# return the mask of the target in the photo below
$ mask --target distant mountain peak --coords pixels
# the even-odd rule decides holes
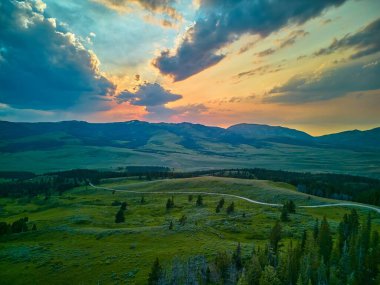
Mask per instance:
[[[313,138],[308,134],[298,130],[280,126],[273,126],[261,124],[253,124],[243,123],[231,126],[227,130],[237,133],[247,138],[251,137],[264,139],[262,138],[275,138],[282,137],[296,139],[300,139],[304,140]]]

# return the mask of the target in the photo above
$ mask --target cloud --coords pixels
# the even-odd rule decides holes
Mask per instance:
[[[175,121],[179,122],[188,121],[193,121],[201,115],[206,113],[209,109],[205,105],[201,104],[191,104],[172,108],[168,108],[162,105],[159,106],[147,107],[146,110],[149,113],[145,115],[145,118],[150,120],[157,121]]]
[[[140,106],[155,107],[164,105],[170,102],[176,101],[182,98],[182,95],[173,94],[169,90],[165,90],[163,87],[156,83],[145,83],[135,88],[134,93],[127,90],[122,91],[117,97],[117,101],[120,103],[127,102],[133,105]]]
[[[282,70],[283,69],[283,65],[281,64],[267,64],[247,71],[241,72],[235,76],[236,78],[249,77],[257,75],[264,75],[270,73],[274,73]]]
[[[177,2],[174,0],[92,0],[102,4],[111,9],[119,11],[127,11],[132,9],[132,5],[138,5],[147,10],[151,12],[157,13],[161,13],[169,17],[173,20],[178,21],[182,19],[182,15],[172,6]],[[166,19],[165,23],[169,22]]]
[[[372,22],[362,29],[354,34],[346,34],[343,38],[334,40],[329,47],[321,49],[313,55],[317,56],[325,55],[333,53],[342,49],[352,48],[356,49],[356,52],[350,56],[351,59],[355,59],[376,53],[380,51],[380,18]]]
[[[133,92],[126,90],[120,93],[117,97],[117,101],[119,104],[127,102],[128,103],[135,106],[141,106],[145,107],[146,114],[144,116],[145,119],[153,121],[176,121],[193,120],[201,114],[207,112],[208,108],[202,104],[192,104],[170,108],[165,105],[168,103],[182,99],[182,95],[174,94],[169,90],[167,90],[157,83],[149,83],[145,82],[145,83],[134,88]]]
[[[309,34],[309,33],[303,30],[295,30],[288,34],[285,38],[278,41],[279,42],[278,47],[274,48],[269,48],[260,52],[259,51],[256,55],[260,57],[262,57],[270,55],[275,53],[281,49],[294,45],[297,39],[300,38],[304,37]]]
[[[327,100],[344,96],[349,93],[354,92],[367,91],[380,89],[380,81],[377,79],[380,78],[380,58],[372,62],[368,62],[367,64],[357,63],[341,66],[337,68],[331,69],[321,74],[315,75],[306,75],[293,77],[288,82],[281,86],[273,88],[269,93],[269,96],[263,101],[268,102],[290,104],[294,104]]]
[[[0,25],[0,102],[13,108],[45,110],[64,110],[80,105],[86,109],[103,108],[110,95],[114,94],[115,86],[100,72],[98,59],[92,51],[86,50],[74,34],[67,32],[55,19],[47,18],[44,12],[46,5],[41,1],[33,1],[29,0],[19,1],[3,0],[0,4],[1,13]]]
[[[153,61],[153,65],[159,69],[162,74],[169,75],[176,81],[183,80],[203,70],[220,62],[226,55],[221,53],[220,49],[234,41],[244,34],[250,34],[265,37],[272,33],[290,24],[301,24],[314,17],[318,16],[325,10],[331,7],[340,5],[347,0],[302,1],[301,0],[293,1],[271,0],[256,1],[238,0],[226,0],[222,1],[212,0],[201,0],[198,14],[198,18],[194,25],[188,29],[181,43],[175,51],[171,51],[165,50]]]

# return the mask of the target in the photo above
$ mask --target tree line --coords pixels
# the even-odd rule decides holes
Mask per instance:
[[[210,175],[210,176],[268,180],[288,183],[297,187],[298,191],[309,194],[324,197],[342,200],[348,200],[375,205],[380,205],[380,180],[366,177],[337,174],[315,173],[305,173],[275,170],[270,170],[257,168],[251,169],[236,169],[210,170],[187,172],[176,172],[169,168],[156,166],[130,166],[117,168],[115,171],[104,171],[85,169],[76,169],[67,171],[46,173],[38,176],[30,172],[0,172],[0,178],[11,180],[0,183],[0,196],[12,195],[13,188],[18,193],[24,194],[30,192],[33,196],[36,192],[41,193],[45,192],[47,187],[54,191],[64,191],[68,188],[91,183],[98,184],[103,179],[109,178],[130,177],[149,180],[162,179],[189,178]],[[49,179],[54,181],[46,183]],[[51,188],[51,184],[56,185]],[[58,185],[60,182],[62,186]]]

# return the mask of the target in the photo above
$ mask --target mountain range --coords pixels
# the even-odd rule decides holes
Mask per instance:
[[[38,162],[34,161],[38,170],[51,170],[84,167],[115,167],[119,165],[143,164],[168,166],[181,169],[194,169],[211,168],[265,166],[270,168],[312,171],[331,171],[360,173],[375,165],[375,169],[369,170],[369,175],[379,172],[380,160],[378,160],[380,149],[380,128],[364,131],[355,130],[315,137],[301,131],[284,127],[254,124],[239,124],[226,128],[215,127],[189,123],[152,123],[136,121],[109,123],[91,123],[80,121],[46,122],[42,123],[21,123],[0,121],[0,169],[5,169],[7,164],[12,169],[27,169],[27,164],[33,162],[29,160],[36,155]],[[333,164],[338,165],[345,161],[349,164],[336,169],[331,169]],[[82,161],[74,160],[78,155],[82,155]],[[365,169],[354,169],[366,165]],[[350,164],[353,169],[345,170]],[[60,165],[54,164],[56,160]]]

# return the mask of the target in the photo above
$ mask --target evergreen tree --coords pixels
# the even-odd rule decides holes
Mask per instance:
[[[320,255],[322,256],[325,263],[327,264],[329,261],[331,254],[333,244],[332,240],[332,236],[329,225],[325,216],[324,216],[323,220],[322,220],[319,232],[318,241],[320,251]]]
[[[290,221],[288,211],[288,209],[286,205],[283,205],[281,212],[281,214],[280,218],[282,222],[286,222]]]
[[[291,200],[289,200],[287,206],[289,214],[290,213],[296,213],[296,208],[295,203]]]
[[[319,232],[319,220],[317,219],[316,218],[314,227],[313,232],[313,236],[315,240],[317,240]]]
[[[169,228],[169,230],[172,230],[173,228],[173,223],[174,222],[170,221]]]
[[[305,229],[303,232],[301,243],[301,248],[302,252],[304,251],[306,244],[307,236],[307,232]]]
[[[247,279],[250,285],[258,285],[261,275],[262,269],[258,256],[255,254],[253,254],[253,255],[248,263],[247,267],[246,265],[247,271],[246,270]]]
[[[36,231],[37,229],[36,224],[33,224],[32,229],[32,231]]]
[[[121,209],[120,208],[115,217],[115,223],[121,223],[125,221],[124,213],[125,212]]]
[[[232,202],[227,208],[226,210],[227,214],[230,214],[234,212],[235,210],[234,202]]]
[[[161,278],[163,274],[163,271],[158,259],[157,257],[153,264],[151,271],[149,274],[148,281],[148,285],[158,285],[160,284],[159,281]]]
[[[318,285],[328,285],[327,270],[326,266],[323,260],[324,259],[322,259],[319,266],[317,275],[318,277]]]
[[[123,211],[125,211],[127,207],[127,203],[126,202],[122,202],[120,209]]]
[[[277,275],[277,273],[273,267],[271,266],[266,266],[263,271],[262,273],[259,281],[259,285],[281,285],[281,282]]]
[[[223,208],[225,202],[224,198],[221,198],[219,202],[218,201],[218,206],[220,209]]]
[[[277,221],[272,229],[270,233],[270,245],[274,252],[277,253],[279,241],[281,240],[281,232],[282,228],[280,223],[281,222]]]
[[[145,200],[144,196],[142,196],[140,202],[140,204],[145,204],[146,201]]]
[[[179,224],[183,226],[184,225],[185,225],[187,219],[186,215],[182,215],[180,219],[179,220]]]
[[[241,247],[240,242],[239,242],[235,251],[233,254],[232,258],[237,270],[239,271],[242,270],[243,265],[241,253]]]
[[[169,210],[173,208],[174,208],[174,203],[173,199],[169,198],[168,199],[166,205],[166,209]]]
[[[196,202],[196,206],[202,206],[203,204],[203,199],[201,195],[198,195]]]

